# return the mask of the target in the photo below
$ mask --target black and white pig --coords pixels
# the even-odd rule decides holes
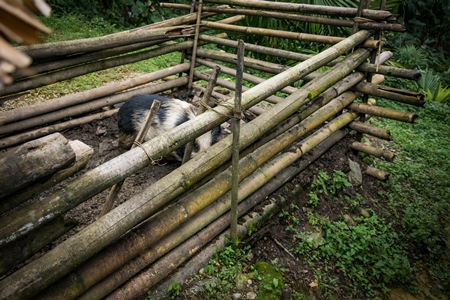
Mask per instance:
[[[159,109],[145,138],[145,142],[168,131],[183,123],[196,117],[196,109],[193,105],[183,101],[158,95],[148,94],[139,94],[132,97],[121,106],[117,115],[119,132],[119,146],[123,149],[128,150],[133,143],[137,134],[142,126],[154,100],[159,100],[161,104]],[[217,141],[220,133],[220,127],[215,127],[214,129],[200,136],[195,139],[192,157],[204,150],[208,148]],[[185,145],[174,151],[165,158],[171,160],[175,160],[182,161]]]

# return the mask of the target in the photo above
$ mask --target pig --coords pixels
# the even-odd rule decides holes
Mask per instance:
[[[196,107],[184,101],[153,94],[139,94],[132,97],[121,106],[117,114],[119,134],[119,147],[123,149],[128,150],[132,145],[138,132],[142,126],[154,100],[161,101],[160,107],[145,138],[145,142],[168,131],[183,123],[196,117]],[[220,134],[220,127],[216,127],[210,131],[203,134],[195,139],[192,153],[192,157],[205,150],[217,141]],[[184,145],[164,158],[170,160],[182,161],[185,147]]]

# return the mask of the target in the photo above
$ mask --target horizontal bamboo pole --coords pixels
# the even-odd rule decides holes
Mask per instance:
[[[261,187],[244,201],[253,201],[256,203],[261,200],[266,199],[268,194],[269,195],[275,191],[285,183],[289,181],[296,176],[331,147],[341,139],[348,133],[348,130],[339,130],[332,135],[309,152],[309,155],[305,155],[300,158],[299,163],[294,166],[292,165],[284,169],[268,182]],[[164,296],[167,290],[167,286],[174,281],[183,282],[192,274],[197,273],[201,267],[205,266],[216,249],[217,242],[208,247],[184,265],[183,269],[166,279],[164,283],[155,288],[152,286],[146,286],[146,290],[152,288],[152,296],[156,298]]]
[[[104,86],[73,94],[67,95],[61,97],[48,100],[38,104],[21,107],[0,113],[0,125],[15,122],[9,130],[7,125],[0,127],[0,134],[3,134],[22,130],[31,127],[54,121],[71,115],[67,115],[55,118],[48,118],[42,122],[33,124],[21,125],[18,121],[45,114],[71,106],[87,102],[94,99],[111,95],[118,92],[154,81],[181,72],[189,70],[189,63],[186,63],[160,70],[137,77],[128,79],[121,82],[116,82],[108,84]],[[46,117],[39,117],[43,119]],[[106,104],[99,107],[108,105]]]
[[[115,67],[159,56],[173,52],[185,50],[192,47],[192,41],[187,41],[141,52],[108,59],[74,67],[66,70],[59,71],[28,80],[16,83],[7,87],[0,91],[0,96],[2,96],[20,92],[26,90],[31,89],[61,81],[97,71]]]
[[[60,131],[93,121],[113,116],[117,113],[118,109],[111,110],[91,115],[52,125],[18,134],[6,137],[0,139],[0,149],[8,147],[43,136],[55,132]],[[123,93],[97,100],[100,108],[102,107],[126,101],[130,97],[137,94],[146,93],[157,93],[186,84],[186,77],[180,77],[180,78],[169,81],[163,83],[137,89],[134,89]],[[76,107],[71,109],[72,112],[81,107]]]
[[[345,39],[341,37],[325,36],[310,34],[268,29],[225,24],[209,21],[201,21],[201,25],[214,29],[226,30],[248,34],[253,34],[291,39],[312,42],[328,44],[335,44]],[[367,40],[360,45],[362,47],[376,49],[380,46],[380,41],[372,40]]]
[[[423,94],[415,92],[383,86],[376,85],[368,82],[362,82],[353,87],[353,90],[363,93],[400,102],[416,106],[422,107],[425,103]]]
[[[420,71],[413,70],[381,65],[372,64],[365,62],[355,69],[359,71],[375,73],[408,79],[415,80],[419,80],[421,76]],[[303,61],[312,57],[312,55],[303,54],[290,51],[277,49],[263,46],[246,43],[246,49],[255,52],[298,61]],[[214,43],[235,48],[237,47],[237,42],[235,41],[217,37],[205,35],[199,35],[200,40],[207,42]],[[338,62],[338,60],[334,60],[326,65],[332,66]]]
[[[351,148],[357,151],[363,152],[372,156],[379,158],[384,158],[386,161],[393,162],[394,158],[395,158],[395,154],[390,151],[386,150],[382,150],[356,141],[351,144]]]
[[[366,134],[383,139],[388,141],[392,141],[393,139],[392,134],[391,136],[390,131],[376,127],[375,126],[357,121],[353,121],[353,122],[349,124],[349,128],[358,131],[358,132]]]
[[[359,113],[363,113],[375,116],[406,122],[411,123],[415,123],[418,118],[418,114],[404,112],[392,109],[376,106],[374,106],[362,103],[352,103],[349,108]]]
[[[367,166],[366,170],[365,171],[366,174],[375,178],[382,181],[387,181],[389,178],[389,173],[386,172],[370,166]]]
[[[341,19],[323,18],[324,17],[310,16],[295,14],[283,13],[271,11],[230,8],[224,7],[214,7],[204,6],[202,11],[209,12],[214,12],[220,14],[241,14],[249,16],[257,16],[287,20],[292,20],[302,22],[344,27],[348,27],[352,28],[356,22],[358,23],[358,28],[369,30],[379,30],[399,32],[404,32],[406,29],[401,24],[389,23],[378,23],[371,20],[365,19],[358,21],[354,21]],[[175,3],[160,3],[161,7],[181,9],[189,10],[192,6],[188,5]]]
[[[230,153],[229,147],[221,149],[222,155],[208,150],[221,145],[221,141],[203,153],[190,160],[176,171],[178,175],[171,175],[172,183],[163,182],[163,187],[154,184],[149,191],[144,191],[145,199],[131,199],[66,241],[59,245],[39,259],[32,262],[0,282],[0,298],[29,298],[71,270],[77,265],[94,254],[160,208],[164,202],[153,194],[159,187],[161,191],[175,195],[196,181],[196,177],[209,173],[214,165],[206,164],[202,160],[223,161]],[[38,219],[49,214],[44,205],[56,199],[64,200],[65,206],[58,208],[60,212],[53,211],[54,217],[141,169],[148,164],[148,156],[157,157],[169,153],[179,146],[181,142],[186,142],[222,123],[227,118],[217,113],[228,114],[231,109],[221,106],[214,109],[218,112],[207,111],[194,120],[184,123],[166,134],[162,135],[111,160],[79,177],[60,190],[50,195],[40,203],[40,212],[36,211],[35,217]],[[265,84],[256,86],[243,94],[243,106],[247,109],[277,90],[294,82],[315,68],[337,57],[368,38],[369,32],[362,30],[340,43],[318,54],[313,58],[267,80]],[[288,107],[294,110],[299,108],[298,95],[293,94],[270,110],[273,114],[268,121],[263,117],[264,123],[255,131],[259,134],[266,132],[293,112],[285,109]],[[333,84],[326,75],[306,87],[306,93],[318,89],[322,85]],[[12,228],[18,225],[17,229],[22,228],[19,224],[9,223],[9,227],[0,229],[24,234],[33,228],[25,228],[19,232]],[[345,72],[352,70],[353,64],[347,64],[335,69],[329,74]],[[244,146],[253,142],[252,134],[242,140]],[[41,219],[41,223],[51,221],[50,217]],[[67,192],[74,188],[78,190],[76,194]],[[306,100],[305,90],[302,90],[302,99]],[[92,247],[92,240],[96,240],[96,246]],[[146,196],[150,196],[155,201],[149,201]]]
[[[290,11],[314,14],[320,14],[354,18],[357,14],[357,8],[336,7],[319,5],[302,4],[294,3],[278,2],[255,0],[206,0],[203,2],[209,3],[233,5],[271,10],[275,10]],[[386,20],[392,16],[391,12],[385,11],[363,9],[362,13],[362,17],[375,20]]]

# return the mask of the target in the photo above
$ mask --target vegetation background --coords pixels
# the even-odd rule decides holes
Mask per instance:
[[[384,280],[374,278],[371,289],[376,290],[376,295],[382,295],[388,291],[390,284],[402,282],[399,277],[404,277],[414,283],[414,276],[410,270],[417,271],[417,265],[425,265],[440,291],[450,297],[450,182],[449,178],[450,170],[450,58],[450,4],[448,0],[386,0],[386,6],[397,16],[397,20],[407,28],[405,33],[388,33],[384,36],[390,49],[394,54],[391,64],[419,70],[423,73],[421,80],[416,82],[387,77],[385,84],[403,89],[423,92],[428,100],[424,108],[417,108],[377,98],[379,105],[419,114],[418,124],[411,125],[387,120],[371,119],[377,126],[390,130],[395,139],[393,146],[398,154],[394,164],[365,157],[366,162],[390,173],[389,181],[382,184],[382,196],[389,200],[389,222],[372,230],[385,230],[379,245],[390,245],[397,250],[394,257],[411,267],[393,271],[393,257],[384,268]],[[42,22],[54,30],[48,41],[69,40],[103,35],[178,16],[187,12],[159,8],[159,1],[123,0],[90,1],[47,0],[53,10],[51,18],[41,18]],[[134,72],[150,72],[169,65],[172,61],[180,61],[177,55],[169,55],[146,62],[142,62],[117,68],[118,72],[103,71],[71,80],[69,84],[58,84],[49,89],[44,87],[37,91],[47,98],[91,88]],[[327,26],[301,23],[287,20],[265,19],[248,16],[241,25],[257,26],[326,35],[348,36],[350,31]],[[326,46],[271,37],[243,36],[236,34],[233,38],[240,38],[247,42],[288,50],[314,54],[323,50]],[[359,1],[349,0],[292,1],[293,2],[350,7],[357,7]],[[332,241],[345,239],[332,230],[339,224],[328,224],[328,245],[332,245]],[[229,260],[223,264],[234,266],[243,256],[239,255],[224,255]],[[299,249],[305,255],[332,255],[319,247],[319,253]],[[367,284],[356,280],[357,276],[349,271],[346,275],[353,280],[356,288],[365,288],[357,284]],[[395,248],[395,240],[410,246],[405,249]],[[351,237],[345,237],[347,245],[359,246]],[[370,221],[366,228],[379,224],[381,217]],[[381,1],[372,1],[371,8],[378,8]],[[328,179],[322,178],[327,185],[336,185],[327,181],[335,175],[329,174]],[[180,292],[177,286],[172,286],[173,296]],[[409,289],[414,292],[414,285],[409,284]],[[275,61],[286,64],[294,63],[287,61]],[[267,60],[276,60],[268,57],[258,57]],[[231,249],[224,249],[225,253],[230,253]],[[396,238],[391,234],[395,228]],[[190,1],[176,1],[190,4]]]

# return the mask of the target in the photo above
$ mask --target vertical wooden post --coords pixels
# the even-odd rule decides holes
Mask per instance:
[[[231,202],[231,239],[234,245],[236,245],[238,241],[237,227],[238,209],[238,196],[239,174],[239,146],[240,122],[242,113],[241,110],[242,84],[243,76],[244,54],[245,45],[243,41],[239,39],[238,43],[237,64],[236,84],[235,101],[235,105],[233,123],[233,139],[232,162],[232,179]]]
[[[197,13],[197,18],[195,32],[194,40],[191,58],[191,64],[189,77],[188,86],[188,90],[190,91],[192,87],[193,81],[193,76],[195,67],[195,63],[197,51],[198,41],[199,34],[201,21],[202,5],[203,0],[199,0],[198,4]]]

